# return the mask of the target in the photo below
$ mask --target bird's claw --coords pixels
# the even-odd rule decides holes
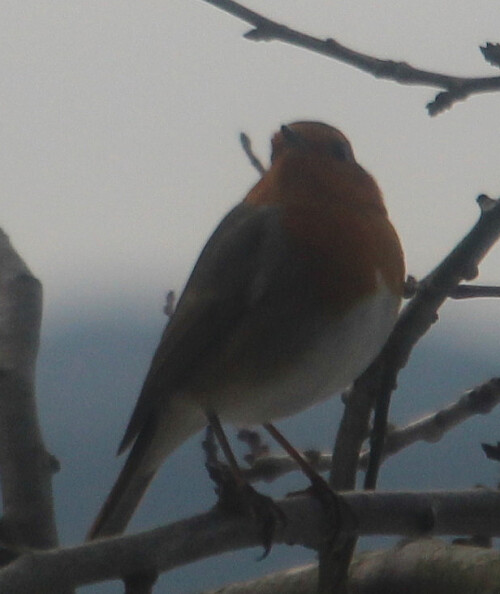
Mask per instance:
[[[267,557],[272,547],[274,537],[278,525],[286,526],[287,520],[285,513],[274,501],[271,497],[261,494],[246,482],[241,483],[235,478],[228,467],[220,465],[215,466],[207,465],[210,478],[215,482],[218,498],[217,507],[226,513],[249,516],[262,525],[261,533],[264,552],[257,560],[261,560]]]

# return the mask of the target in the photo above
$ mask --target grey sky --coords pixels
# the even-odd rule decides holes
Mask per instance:
[[[428,118],[424,106],[434,95],[434,89],[401,86],[380,80],[323,57],[279,43],[255,43],[241,39],[248,26],[199,0],[135,1],[52,0],[2,3],[0,102],[0,189],[2,201],[1,223],[45,287],[47,316],[54,318],[81,308],[111,308],[118,298],[140,308],[159,308],[166,288],[180,288],[208,234],[228,208],[241,198],[257,177],[238,146],[238,133],[244,129],[252,138],[256,151],[267,160],[269,136],[281,123],[300,118],[322,119],[341,128],[351,138],[358,160],[377,177],[391,213],[405,245],[410,273],[421,275],[446,252],[477,217],[473,199],[478,192],[500,195],[498,113],[500,93],[475,97],[436,118]],[[477,46],[488,40],[497,41],[500,16],[496,2],[455,0],[352,2],[265,0],[246,4],[313,34],[331,36],[362,51],[445,72],[469,75],[496,74],[483,60]],[[483,266],[482,280],[498,281],[498,250]]]
[[[428,118],[424,105],[435,96],[436,89],[398,86],[297,48],[277,43],[254,43],[241,38],[249,26],[199,0],[0,0],[0,186],[1,206],[0,223],[44,286],[46,318],[58,323],[71,320],[70,334],[80,321],[98,315],[114,318],[119,329],[125,311],[132,328],[158,311],[159,325],[164,291],[180,288],[205,240],[223,214],[242,197],[258,177],[239,148],[238,133],[246,130],[261,158],[268,158],[270,136],[283,122],[306,118],[323,120],[342,129],[351,140],[359,162],[376,176],[406,250],[409,272],[421,276],[449,250],[478,217],[474,197],[481,192],[500,197],[500,132],[499,119],[500,93],[474,97],[436,118]],[[48,338],[41,353],[41,415],[51,448],[61,457],[64,471],[56,479],[60,516],[77,518],[81,535],[111,482],[112,455],[141,380],[134,368],[146,363],[123,357],[120,348],[146,349],[142,333],[114,334],[105,327],[94,342],[60,352]],[[500,41],[500,16],[498,0],[468,0],[249,0],[246,5],[317,36],[330,36],[361,51],[452,74],[495,75],[499,72],[485,63],[477,47],[487,41]],[[500,324],[500,300],[448,305],[438,331],[484,364],[486,345],[496,345]],[[497,373],[488,366],[462,380],[463,358],[452,352],[457,368],[441,356],[441,342],[429,353],[417,348],[416,357],[427,356],[412,381],[401,380],[410,414],[436,407],[428,386],[429,366],[442,366],[440,377],[459,383],[455,389],[433,386],[446,403],[466,387]],[[497,440],[495,424],[488,435],[481,427],[458,449],[452,436],[443,469],[454,472],[449,460],[462,462],[456,451],[468,452],[473,442]],[[482,265],[480,282],[500,282],[499,246]],[[470,477],[459,470],[454,475],[469,486],[479,476],[490,485],[496,480],[469,462]],[[96,499],[68,497],[60,485],[66,481],[76,493],[87,483]],[[191,480],[186,470],[193,459],[202,467],[197,441],[178,475]],[[160,477],[148,501],[154,501],[155,489],[163,507],[165,484]],[[189,486],[167,491],[185,498]],[[419,456],[428,468],[428,451],[424,445]],[[171,517],[162,506],[158,517]],[[416,476],[415,465],[402,463]],[[176,467],[175,457],[163,477]],[[436,328],[428,340],[434,345]],[[114,369],[107,359],[117,358]],[[95,409],[103,414],[96,423]],[[317,419],[328,420],[320,410]],[[104,432],[110,444],[102,445]],[[402,485],[407,478],[399,469]]]

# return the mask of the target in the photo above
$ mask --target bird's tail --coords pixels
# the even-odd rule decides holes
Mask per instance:
[[[152,415],[140,432],[113,487],[88,533],[87,540],[120,534],[124,531],[138,505],[154,477],[163,460],[188,438],[202,428],[203,424],[201,419],[194,419],[186,410],[183,415],[173,414],[163,421]]]
[[[130,453],[113,487],[88,533],[87,539],[91,540],[99,537],[115,535],[124,531],[136,508],[156,473],[156,469],[152,468],[145,472],[142,468],[151,444],[153,432],[144,427],[134,444]]]

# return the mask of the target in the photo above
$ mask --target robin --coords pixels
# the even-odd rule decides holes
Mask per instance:
[[[243,200],[226,215],[204,247],[160,341],[135,408],[117,453],[132,447],[124,466],[89,534],[89,538],[122,533],[149,484],[167,456],[210,421],[248,426],[268,423],[303,410],[348,386],[375,359],[395,323],[403,293],[404,259],[398,236],[389,220],[376,180],[356,162],[350,143],[339,130],[320,122],[303,121],[285,125],[272,138],[271,166]]]

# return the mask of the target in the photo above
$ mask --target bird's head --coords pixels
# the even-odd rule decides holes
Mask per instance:
[[[352,148],[346,136],[337,129],[325,123],[314,121],[299,121],[284,125],[272,137],[271,166],[261,180],[247,196],[246,202],[261,203],[280,202],[300,208],[317,209],[320,213],[340,207],[376,211],[386,217],[386,212],[381,193],[375,180],[355,159]]]
[[[272,140],[272,148],[271,161],[274,162],[277,158],[286,154],[298,155],[303,154],[329,156],[340,162],[355,162],[354,155],[350,144],[346,137],[337,129],[324,123],[311,121],[301,121],[281,126],[280,131],[275,134]]]

